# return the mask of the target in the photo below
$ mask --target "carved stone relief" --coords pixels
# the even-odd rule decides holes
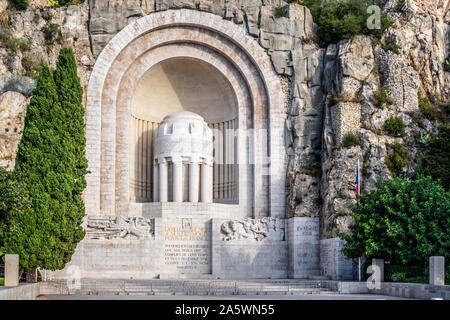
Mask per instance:
[[[222,241],[239,240],[244,239],[260,241],[264,239],[281,241],[285,240],[285,230],[286,228],[284,219],[279,219],[268,217],[264,217],[266,218],[256,219],[245,218],[234,220],[224,221],[221,226]]]
[[[89,217],[87,225],[87,238],[94,239],[131,239],[154,238],[154,219],[147,219],[140,217],[117,216],[119,217]]]

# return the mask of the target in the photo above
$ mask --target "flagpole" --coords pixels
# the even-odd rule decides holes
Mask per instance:
[[[357,161],[357,198],[357,204],[359,207],[359,196],[361,188],[360,185],[360,180],[359,163],[359,158]],[[361,281],[362,281],[361,268],[361,257],[359,257],[358,260],[358,280]]]

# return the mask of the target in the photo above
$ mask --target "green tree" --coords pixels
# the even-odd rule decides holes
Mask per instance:
[[[428,262],[429,257],[434,255],[443,256],[450,260],[450,193],[446,192],[441,185],[429,177],[417,180],[410,180],[398,178],[377,182],[377,189],[362,197],[359,206],[352,207],[352,212],[355,222],[350,228],[351,235],[340,234],[340,236],[347,241],[343,251],[348,258],[356,258],[364,255],[368,258],[382,258],[394,265],[416,265],[425,266]]]
[[[21,267],[27,270],[40,267],[50,270],[61,270],[71,258],[79,241],[83,239],[85,233],[81,225],[84,214],[84,207],[81,196],[86,184],[84,176],[87,172],[87,163],[84,152],[85,145],[84,130],[84,110],[81,103],[82,91],[76,72],[76,64],[71,50],[63,49],[60,53],[54,78],[46,64],[42,69],[27,112],[24,131],[18,152],[16,166],[32,200],[32,207],[28,210],[20,211],[14,219],[13,223],[8,224],[4,243],[5,251],[19,254]]]
[[[422,157],[416,170],[417,176],[421,177],[424,176],[431,176],[433,179],[441,181],[445,189],[448,191],[450,186],[450,127],[446,125],[440,126],[438,135],[430,141],[428,152]]]
[[[28,209],[30,204],[30,200],[26,193],[25,185],[18,180],[18,175],[14,172],[9,172],[0,167],[0,256],[3,256],[2,250],[4,236],[1,231],[5,230],[5,226],[9,221],[13,217],[22,210]]]
[[[370,16],[367,12],[367,8],[372,5],[381,5],[383,0],[335,0],[331,1],[313,0],[295,0],[294,2],[307,6],[310,10],[315,22],[319,25],[318,35],[323,45],[327,45],[342,40],[352,39],[356,35],[360,34],[369,35],[373,35],[379,37],[384,33],[391,23],[386,13],[382,14],[381,19],[381,24],[380,29],[374,29],[372,30],[367,27],[367,22]]]

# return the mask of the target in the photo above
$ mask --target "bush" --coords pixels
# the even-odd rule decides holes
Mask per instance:
[[[401,143],[400,142],[396,142],[388,147],[392,150],[390,150],[385,160],[385,162],[388,168],[393,175],[399,175],[402,171],[405,166],[409,163],[409,157],[405,149]]]
[[[397,54],[401,54],[400,53],[401,46],[397,44],[396,40],[393,38],[391,37],[387,39],[383,45],[383,49],[386,51],[391,51]]]
[[[10,0],[10,4],[11,2],[15,8],[19,10],[26,10],[29,5],[29,4],[28,0]]]
[[[446,260],[450,259],[450,199],[450,193],[446,192],[441,185],[429,178],[414,180],[396,178],[383,181],[378,180],[376,184],[377,188],[366,195],[361,196],[359,205],[351,206],[352,214],[356,223],[350,227],[351,235],[339,234],[346,242],[343,252],[348,258],[355,258],[365,255],[368,259],[381,258],[390,261],[390,265],[417,266],[428,266],[429,256],[445,256]]]
[[[50,22],[47,22],[42,29],[42,31],[44,34],[45,39],[49,42],[53,41],[59,36],[60,32],[60,27],[58,24]]]
[[[286,17],[286,15],[287,15],[285,10],[283,6],[278,6],[276,7],[275,8],[275,17],[277,18]]]
[[[418,96],[418,100],[419,106],[423,113],[425,117],[426,118],[430,121],[438,120],[445,123],[448,119],[447,114],[447,110],[445,110],[446,106],[444,105],[441,106],[434,104],[433,105],[427,96],[422,97],[419,92]]]
[[[393,136],[400,137],[405,136],[406,134],[404,130],[405,128],[405,124],[402,118],[400,117],[394,117],[390,116],[384,123],[382,127],[383,132],[387,133]]]
[[[360,144],[360,140],[358,136],[358,135],[353,132],[348,132],[344,135],[343,140],[343,146],[347,148]]]
[[[390,96],[392,91],[379,89],[374,94],[374,103],[376,107],[381,108],[386,104],[392,105],[394,102]]]
[[[430,176],[436,180],[440,179],[445,189],[448,191],[450,187],[450,127],[445,125],[439,127],[439,134],[429,142],[429,148],[426,154],[420,159],[418,167],[416,169],[416,173],[419,177]]]
[[[28,39],[24,38],[15,38],[14,36],[13,29],[9,26],[1,26],[0,29],[0,44],[4,47],[15,52],[22,51],[27,51],[31,49],[31,45]]]
[[[322,44],[325,45],[343,40],[351,39],[358,34],[371,35],[380,37],[391,24],[387,14],[383,14],[381,18],[381,30],[370,30],[367,26],[367,21],[370,16],[367,12],[367,8],[372,5],[376,5],[380,4],[380,0],[336,0],[332,1],[312,0],[296,0],[297,3],[307,6],[310,10],[314,20],[319,26],[318,34]]]
[[[21,62],[22,66],[23,67],[25,71],[25,75],[31,78],[36,79],[41,71],[43,62],[41,57],[37,57],[34,55],[24,55]]]

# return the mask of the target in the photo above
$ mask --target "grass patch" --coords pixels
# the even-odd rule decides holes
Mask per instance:
[[[386,104],[392,105],[394,102],[392,98],[390,96],[392,91],[380,89],[374,93],[374,104],[379,108],[381,108]]]
[[[0,277],[0,286],[4,286],[4,278]]]
[[[358,145],[360,144],[360,140],[357,134],[353,132],[348,132],[344,135],[343,140],[343,145],[346,149],[347,148]]]

